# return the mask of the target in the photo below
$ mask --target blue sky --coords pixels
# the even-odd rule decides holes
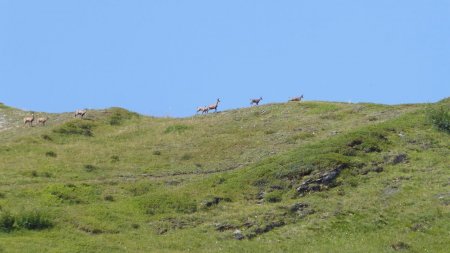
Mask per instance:
[[[164,116],[186,116],[194,114],[196,106],[210,104],[221,98],[221,110],[249,106],[249,98],[263,96],[263,102],[283,102],[292,96],[304,94],[306,100],[318,100],[386,103],[386,104],[434,102],[450,95],[450,1],[406,0],[376,0],[371,1],[349,0],[280,1],[256,0],[197,1],[151,0],[66,0],[0,0],[0,102],[28,110],[55,112],[71,111],[80,108],[100,108],[118,106],[149,115]]]

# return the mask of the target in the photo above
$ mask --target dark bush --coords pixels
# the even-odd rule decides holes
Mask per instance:
[[[441,105],[443,106],[433,108],[429,108],[427,112],[427,119],[436,127],[440,130],[445,132],[450,133],[450,106],[445,105]]]
[[[52,139],[49,135],[45,134],[41,136],[44,140],[51,141],[52,141]]]
[[[26,212],[19,215],[17,219],[17,225],[19,228],[23,228],[31,230],[39,230],[49,228],[53,226],[53,225],[49,218],[48,218],[40,212],[38,211],[29,211],[31,212]]]
[[[87,164],[88,165],[84,165],[84,167],[85,171],[90,172],[94,171],[94,170],[98,169],[97,167],[93,165]]]
[[[67,122],[60,127],[56,129],[52,130],[56,133],[62,134],[65,135],[81,135],[90,137],[93,136],[93,132],[92,132],[95,125],[91,122],[87,122],[82,120],[77,120],[75,121]]]
[[[159,155],[157,156],[161,155],[161,151],[157,150],[155,151],[153,151],[152,154],[155,155]]]
[[[112,162],[116,162],[120,161],[120,160],[119,156],[115,155],[113,155],[112,157],[111,155],[111,160]]]
[[[44,154],[48,157],[57,157],[57,154],[56,153],[52,151],[49,151]]]
[[[13,230],[14,225],[15,221],[15,217],[8,212],[6,211],[2,211],[0,214],[0,231],[8,232],[12,230]]]
[[[278,202],[280,202],[282,199],[282,191],[274,191],[267,193],[264,197],[265,201],[273,203]]]
[[[108,201],[112,201],[110,202],[114,201],[114,197],[111,195],[106,195],[105,197],[104,195],[104,200]]]
[[[181,157],[181,160],[189,160],[193,158],[194,157],[190,154],[187,153],[185,154]]]

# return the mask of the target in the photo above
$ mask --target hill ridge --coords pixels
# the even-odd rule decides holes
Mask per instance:
[[[392,252],[399,248],[403,250],[445,252],[448,239],[445,232],[450,228],[448,204],[450,200],[447,178],[450,150],[448,135],[431,126],[425,114],[428,104],[391,106],[372,104],[308,102],[275,104],[227,111],[211,115],[182,118],[146,117],[121,108],[93,111],[83,119],[74,119],[72,114],[51,115],[52,121],[45,127],[17,127],[0,133],[0,229],[1,251],[14,252],[34,250],[65,252],[118,252],[129,251],[136,252],[161,251],[232,252],[244,250],[250,252],[296,252],[300,250],[312,252]],[[33,228],[23,224],[23,219],[32,220]]]

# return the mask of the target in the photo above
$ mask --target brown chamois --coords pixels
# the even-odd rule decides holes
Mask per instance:
[[[25,117],[23,120],[25,126],[27,123],[31,126],[32,126],[32,124],[35,119],[34,113],[33,112],[31,117]]]
[[[83,109],[85,110],[76,110],[74,116],[75,117],[80,116],[82,118],[84,117],[87,111],[87,109]]]
[[[256,104],[254,105],[259,105],[259,102],[264,99],[261,97],[258,99],[251,99],[250,105]]]
[[[207,106],[201,107],[201,106],[197,108],[197,113],[201,112],[202,114],[207,113],[208,113],[209,109]]]
[[[219,98],[218,98],[215,104],[210,105],[207,107],[209,112],[209,110],[215,110],[216,113],[217,111],[217,110],[219,102],[221,102]]]
[[[42,124],[44,127],[47,121],[48,121],[49,117],[48,116],[46,117],[41,117],[37,119],[38,125],[39,123]]]
[[[303,98],[303,94],[299,97],[290,98],[289,101],[301,101]]]

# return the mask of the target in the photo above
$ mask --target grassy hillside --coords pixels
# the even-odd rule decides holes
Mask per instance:
[[[449,99],[434,105],[403,105],[395,106],[317,102],[272,104],[180,119],[147,117],[118,108],[90,111],[85,119],[74,119],[72,114],[51,114],[48,126],[27,127],[22,125],[22,118],[30,113],[0,105],[0,252],[300,252],[445,252],[450,243],[450,138],[447,132],[434,126],[426,112],[433,108],[449,108]]]

